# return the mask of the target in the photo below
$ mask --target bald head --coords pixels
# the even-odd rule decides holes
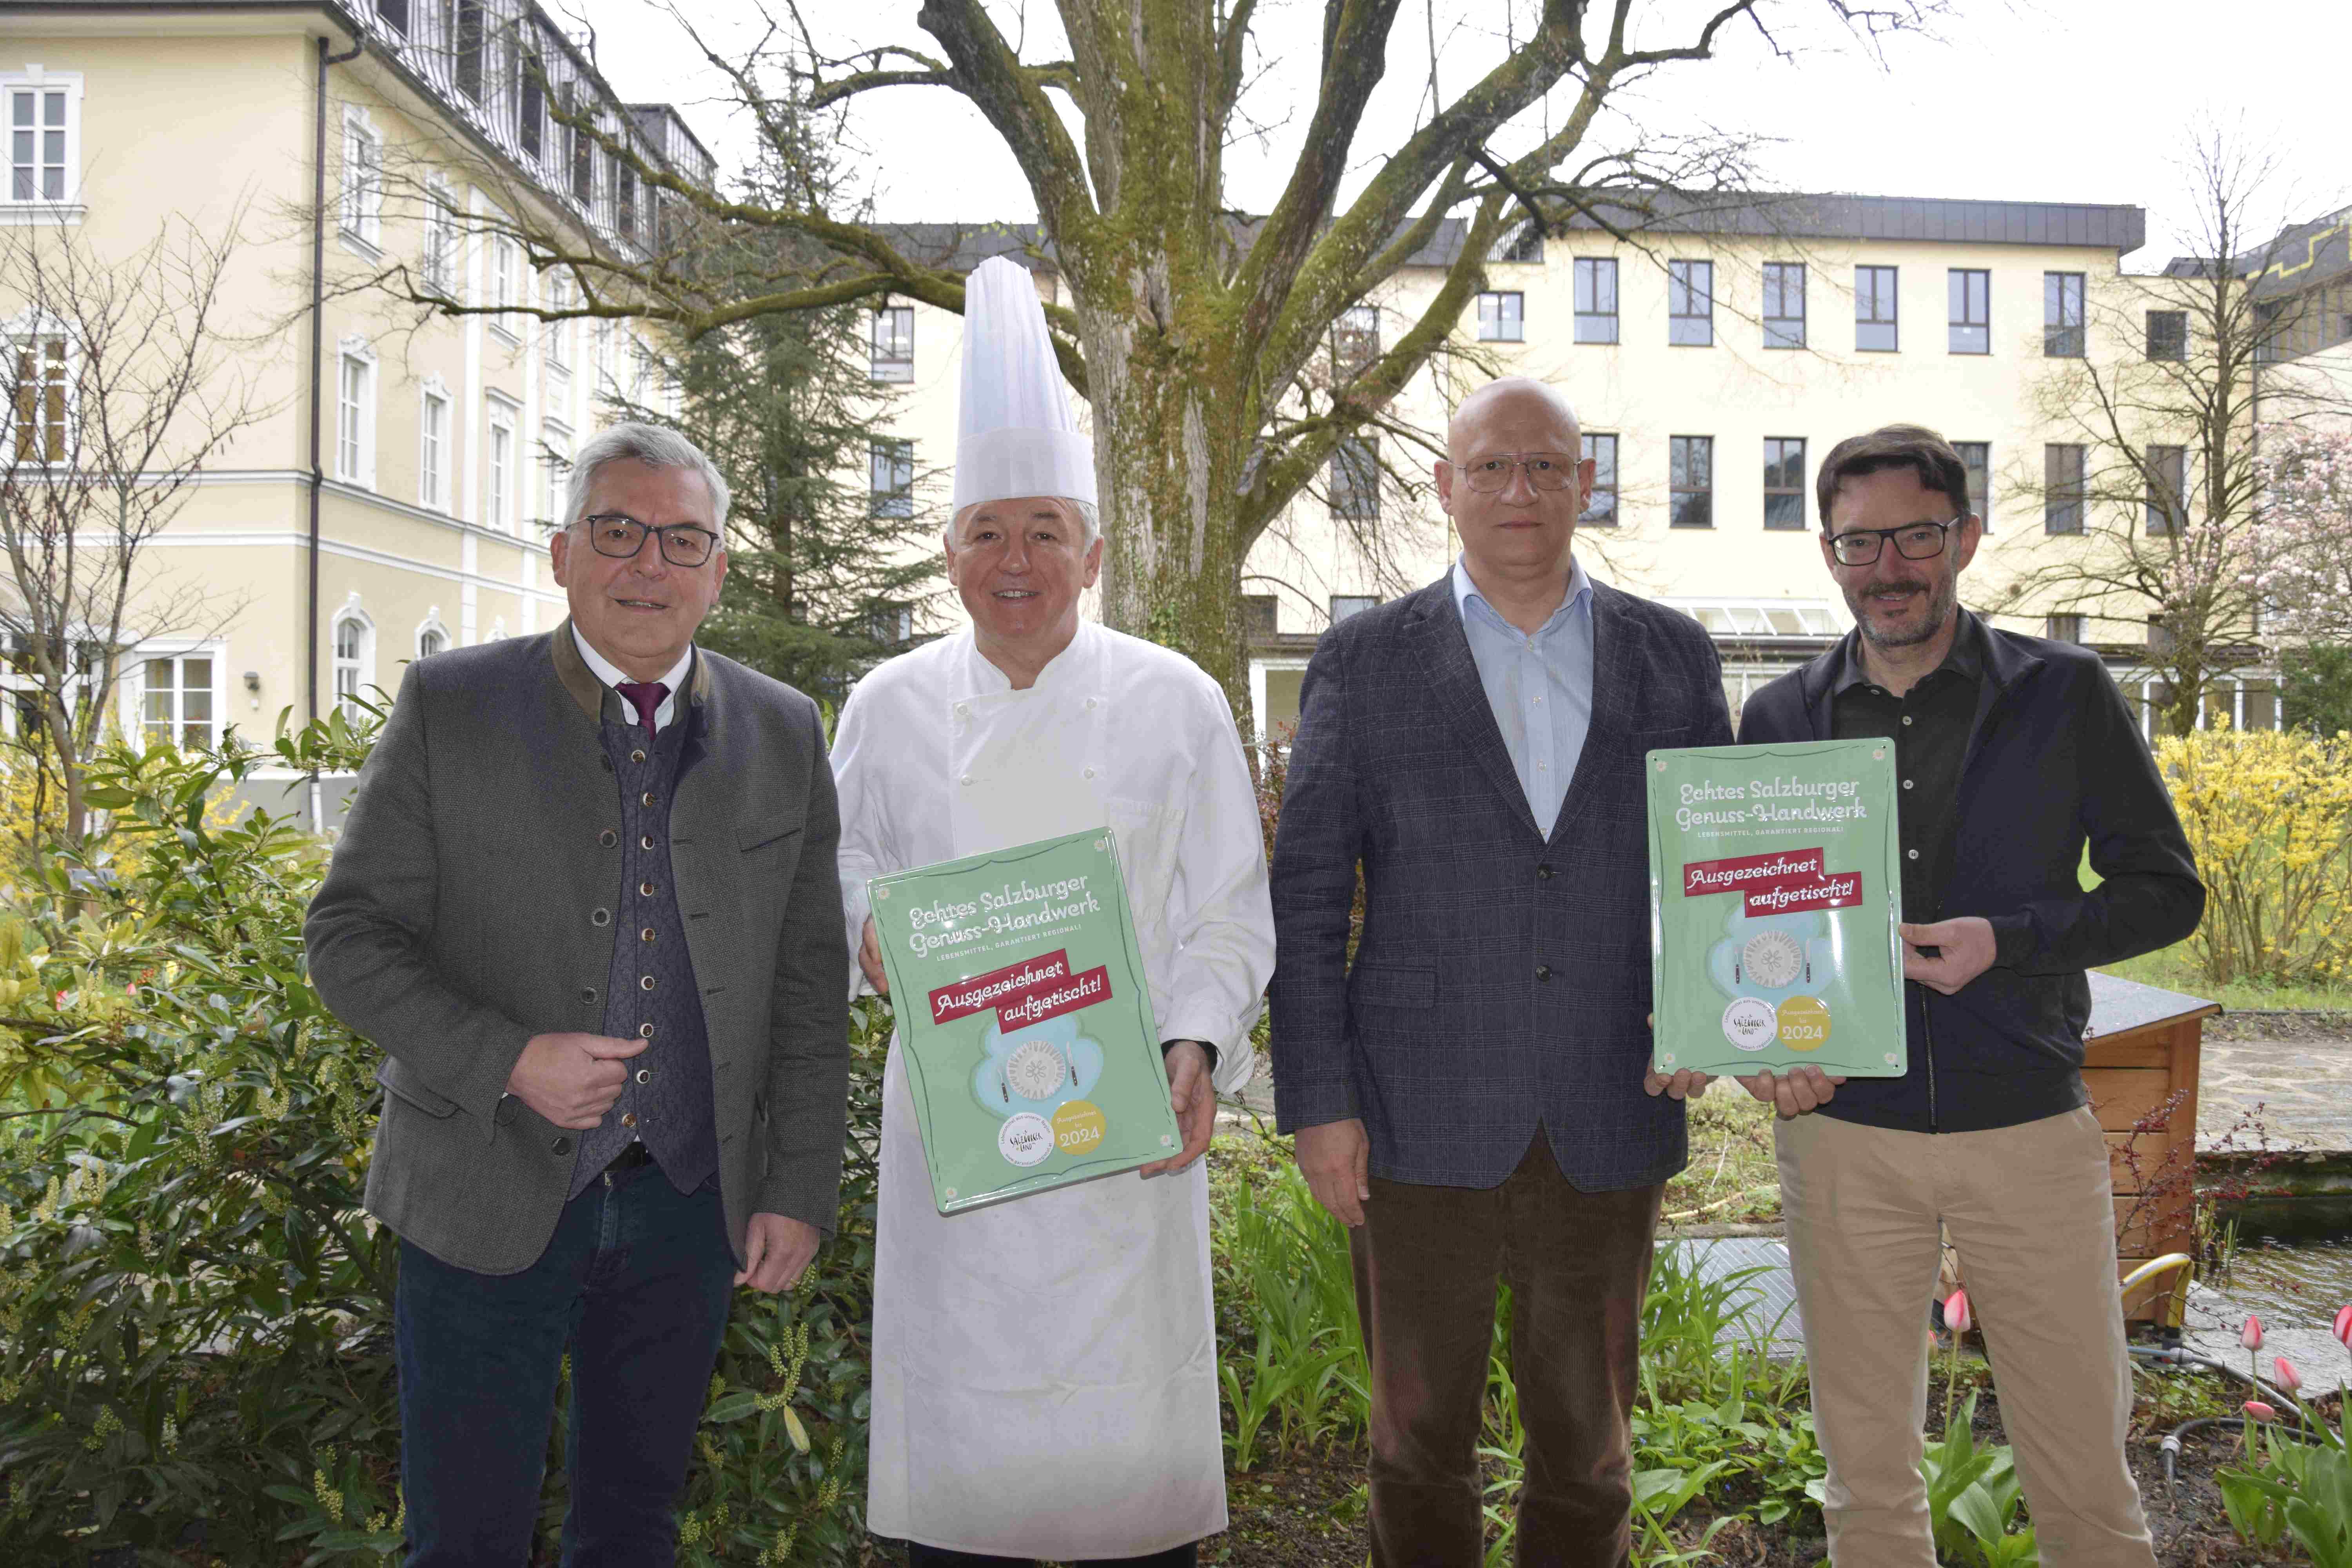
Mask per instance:
[[[1512,376],[1496,379],[1473,391],[1458,405],[1448,426],[1448,451],[1456,464],[1466,460],[1465,441],[1492,424],[1507,424],[1514,427],[1549,426],[1559,434],[1557,449],[1574,455],[1580,450],[1580,427],[1571,404],[1549,384],[1530,377]]]

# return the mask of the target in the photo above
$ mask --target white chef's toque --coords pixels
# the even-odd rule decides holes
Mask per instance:
[[[967,279],[961,412],[951,503],[957,512],[977,502],[1034,496],[1056,496],[1094,503],[1097,497],[1091,442],[1077,427],[1034,282],[1024,268],[1001,256],[982,262]]]

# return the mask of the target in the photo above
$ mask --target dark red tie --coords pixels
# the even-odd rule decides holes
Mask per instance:
[[[633,705],[641,722],[650,735],[655,728],[655,715],[670,690],[665,683],[657,682],[644,683],[620,682],[614,689]]]

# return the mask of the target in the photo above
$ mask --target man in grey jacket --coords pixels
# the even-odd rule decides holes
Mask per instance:
[[[846,952],[835,868],[837,810],[820,718],[809,698],[692,644],[723,580],[727,485],[706,457],[676,433],[622,424],[580,452],[551,560],[572,614],[553,634],[452,651],[411,664],[306,924],[311,978],[335,1014],[382,1048],[385,1100],[366,1193],[369,1211],[403,1238],[394,1313],[410,1568],[513,1568],[528,1558],[559,1367],[571,1355],[569,1568],[672,1562],[673,1514],[735,1284],[774,1293],[793,1284],[835,1222],[846,1118]]]

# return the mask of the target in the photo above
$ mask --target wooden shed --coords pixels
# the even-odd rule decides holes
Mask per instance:
[[[2198,1094],[2203,1019],[2222,1010],[2211,1001],[2091,972],[2092,1013],[2085,1033],[2084,1083],[2110,1147],[2120,1274],[2165,1253],[2194,1251],[2195,1177]],[[2186,1290],[2186,1279],[2174,1274],[2135,1289],[2124,1303],[2128,1320],[2165,1321],[2175,1292]]]

